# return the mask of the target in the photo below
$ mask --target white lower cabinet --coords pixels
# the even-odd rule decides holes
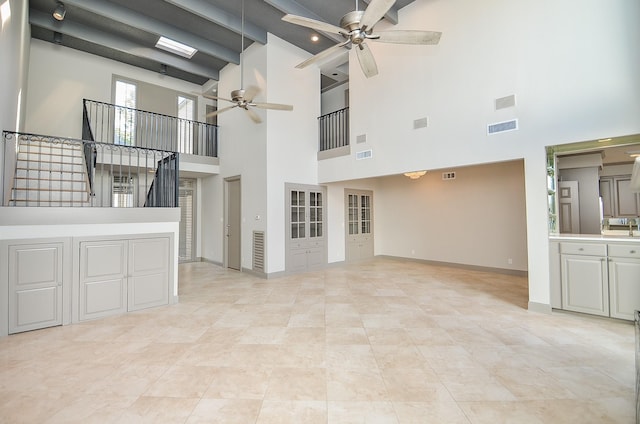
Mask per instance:
[[[610,302],[611,309],[610,314],[612,317],[629,320],[634,320],[634,310],[640,310],[640,246],[628,245],[610,245],[609,250],[609,280]]]
[[[608,284],[606,254],[606,245],[571,245],[562,243],[561,248],[562,288],[562,303],[563,309],[605,316],[609,316],[609,307]]]
[[[561,242],[560,247],[561,269],[562,309],[622,319],[633,320],[633,311],[640,308],[640,245],[629,244]]]
[[[82,321],[161,305],[168,304],[169,276],[169,237],[158,237],[156,238],[143,238],[128,240],[96,240],[80,242],[80,275],[79,286],[78,319]]]

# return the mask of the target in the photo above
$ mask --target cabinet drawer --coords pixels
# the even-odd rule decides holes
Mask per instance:
[[[640,244],[608,244],[609,256],[613,257],[636,258],[640,259]]]
[[[561,254],[585,255],[594,256],[607,256],[607,244],[574,243],[561,243],[560,248]]]

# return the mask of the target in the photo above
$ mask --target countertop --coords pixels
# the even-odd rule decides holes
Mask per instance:
[[[628,235],[616,235],[588,234],[549,234],[549,240],[562,241],[562,240],[573,241],[590,241],[613,242],[622,243],[620,242],[631,243],[636,243],[640,244],[640,237],[636,236],[632,237]]]

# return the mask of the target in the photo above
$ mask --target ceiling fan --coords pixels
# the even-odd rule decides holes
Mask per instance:
[[[293,106],[284,104],[254,102],[253,100],[260,90],[257,86],[250,86],[245,91],[243,83],[243,67],[244,45],[244,0],[242,1],[241,38],[240,69],[241,82],[240,89],[231,91],[230,95],[231,99],[214,96],[202,93],[203,97],[215,100],[220,100],[233,103],[233,105],[222,108],[207,114],[206,117],[210,117],[215,116],[221,113],[237,107],[245,110],[253,122],[258,123],[262,122],[261,118],[252,108],[256,108],[278,110],[284,110],[289,111],[293,110]]]
[[[438,43],[442,33],[434,31],[402,30],[384,31],[373,32],[374,26],[387,12],[397,0],[372,0],[364,11],[358,10],[358,0],[356,0],[356,10],[346,14],[341,18],[340,27],[314,19],[288,14],[281,19],[290,23],[325,32],[339,34],[346,40],[315,55],[295,67],[303,68],[311,64],[327,58],[337,52],[343,47],[356,46],[356,52],[362,70],[367,78],[377,75],[378,71],[374,57],[364,40],[375,40],[380,42],[402,44],[434,45]]]

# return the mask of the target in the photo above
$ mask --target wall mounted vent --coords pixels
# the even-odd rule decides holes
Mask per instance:
[[[254,271],[264,272],[264,258],[265,254],[264,231],[253,231],[253,268]]]
[[[413,128],[415,129],[424,128],[428,126],[428,118],[426,117],[418,119],[417,119],[413,121]]]
[[[502,98],[495,99],[495,110],[505,109],[507,108],[514,107],[516,104],[516,100],[515,95],[509,95],[511,96],[500,97]]]
[[[452,171],[448,172],[443,172],[442,175],[442,180],[454,180],[456,177],[456,173]]]
[[[356,160],[359,160],[368,159],[372,157],[372,150],[366,150],[364,151],[356,152]]]
[[[507,121],[487,125],[487,134],[489,135],[497,133],[511,131],[518,130],[518,119]]]
[[[356,143],[365,143],[367,141],[366,134],[361,134],[356,137]]]

